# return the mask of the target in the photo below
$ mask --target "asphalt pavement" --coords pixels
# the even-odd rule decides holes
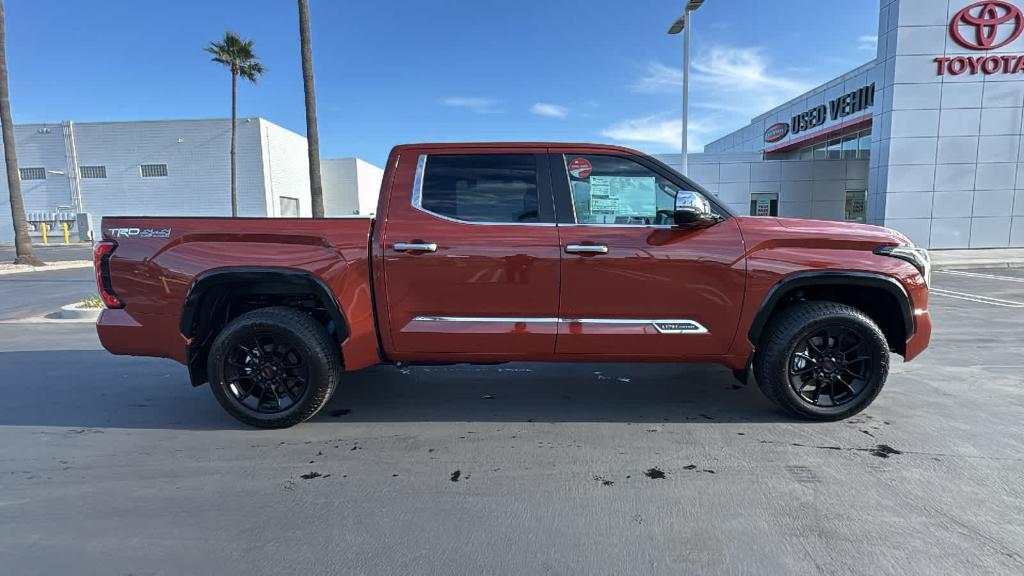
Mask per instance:
[[[51,271],[29,272],[0,275],[0,321],[25,318],[45,315],[58,310],[61,306],[77,302],[97,292],[96,283],[92,267]]]
[[[33,245],[37,256],[47,263],[80,260],[92,260],[92,244],[78,244],[62,245],[58,244],[44,245]],[[0,262],[12,262],[17,254],[12,244],[0,245]]]
[[[810,423],[792,420],[771,407],[754,385],[740,386],[724,368],[700,365],[541,365],[374,368],[348,376],[320,416],[291,430],[263,431],[244,427],[223,413],[206,387],[192,389],[184,368],[168,360],[111,356],[99,347],[92,325],[0,324],[0,488],[0,553],[6,574],[31,574],[800,574],[1024,574],[1024,269],[936,272],[931,306],[935,328],[931,349],[911,364],[896,360],[886,388],[867,412],[840,423]],[[10,309],[11,289],[0,289],[0,310]]]

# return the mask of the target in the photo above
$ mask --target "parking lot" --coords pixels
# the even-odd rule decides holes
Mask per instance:
[[[0,556],[7,574],[270,574],[303,573],[414,574],[707,574],[961,574],[1024,573],[1024,269],[936,272],[931,306],[935,328],[931,349],[912,364],[895,361],[886,389],[868,411],[846,421],[828,424],[793,421],[768,405],[754,385],[740,386],[723,367],[677,365],[538,365],[375,368],[348,376],[320,416],[291,430],[263,431],[242,427],[221,410],[207,388],[191,389],[185,368],[170,361],[112,356],[101,349],[90,324],[10,323],[28,311],[26,293],[46,293],[46,304],[90,290],[91,269],[0,276],[0,436]]]

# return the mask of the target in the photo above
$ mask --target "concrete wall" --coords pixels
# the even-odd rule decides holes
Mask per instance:
[[[881,0],[878,59],[884,67],[884,113],[876,123],[877,150],[872,147],[871,186],[875,202],[875,219],[907,233],[917,243],[935,248],[1024,247],[1024,150],[1021,146],[1024,74],[937,74],[936,56],[979,56],[1024,53],[1024,35],[1008,45],[991,52],[970,50],[956,43],[949,33],[952,17],[974,0]],[[1013,0],[1023,10],[1024,2]]]
[[[383,170],[358,158],[336,158],[334,159],[323,159],[321,163],[326,215],[331,217],[346,216],[355,214],[366,215],[376,212],[378,196],[383,175]]]
[[[299,217],[312,217],[312,209],[309,178],[308,149],[306,138],[263,119],[258,119],[261,137],[262,177],[265,189],[261,216],[281,216],[280,197],[296,198],[299,202]]]
[[[688,157],[689,177],[713,193],[736,214],[749,215],[751,193],[777,193],[779,197],[779,216],[831,220],[843,220],[845,216],[845,193],[849,190],[865,190],[867,186],[868,160],[829,160],[811,161],[789,160],[760,160],[747,155],[745,160],[730,160],[728,156],[693,154]],[[681,165],[679,154],[658,155],[662,161],[676,169]]]

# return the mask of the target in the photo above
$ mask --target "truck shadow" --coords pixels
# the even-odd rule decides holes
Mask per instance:
[[[351,422],[652,422],[693,423],[789,421],[762,397],[754,384],[740,385],[725,368],[707,365],[625,364],[536,364],[516,363],[494,366],[431,366],[404,368],[381,366],[345,375],[333,398],[312,422],[325,424]],[[75,428],[119,428],[199,430],[250,429],[226,415],[205,386],[194,390],[189,384],[185,368],[170,360],[112,356],[101,349],[0,352],[0,389],[5,399],[5,409],[0,412],[0,426],[49,426]]]
[[[500,422],[764,422],[790,420],[763,398],[753,381],[743,386],[725,368],[709,365],[661,364],[558,364],[513,363],[495,366],[415,366],[402,369],[382,366],[346,375],[331,401],[313,421],[343,420],[361,422],[467,421]]]

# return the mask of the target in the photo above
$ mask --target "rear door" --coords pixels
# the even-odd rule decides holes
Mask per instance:
[[[388,312],[387,334],[398,359],[416,360],[499,359],[533,358],[553,354],[557,327],[560,248],[554,220],[548,156],[543,149],[430,149],[406,151],[401,155],[384,222],[383,265]]]
[[[730,218],[704,229],[684,229],[672,225],[675,192],[695,188],[669,169],[646,158],[566,149],[552,155],[552,181],[560,216],[558,229],[563,255],[560,300],[560,322],[556,351],[561,354],[597,354],[675,358],[722,354],[729,349],[739,321],[745,280],[744,245],[737,223]]]

